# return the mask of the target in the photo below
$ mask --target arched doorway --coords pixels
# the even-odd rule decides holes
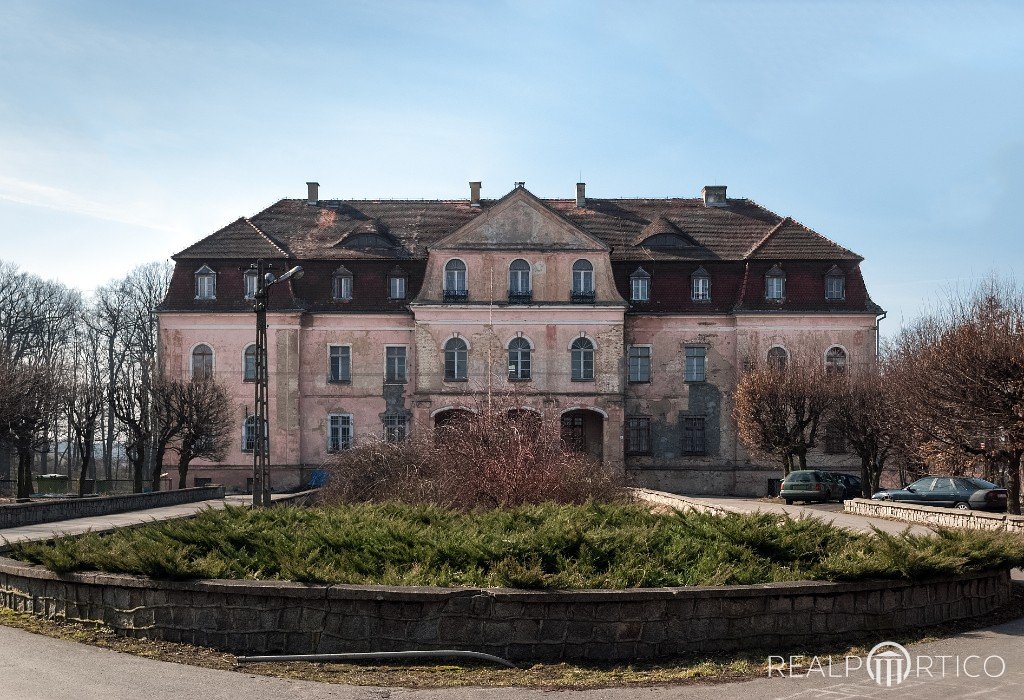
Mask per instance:
[[[439,429],[455,427],[460,423],[466,422],[473,417],[473,412],[464,408],[446,408],[435,413],[433,417],[434,425],[435,429]]]
[[[604,417],[600,412],[590,409],[573,409],[561,414],[561,432],[563,445],[567,450],[584,453],[600,461],[603,457],[603,437]]]

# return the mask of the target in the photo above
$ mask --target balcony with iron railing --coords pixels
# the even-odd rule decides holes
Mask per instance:
[[[516,290],[508,292],[508,304],[530,304],[532,301],[532,291],[529,290],[525,291]]]
[[[570,299],[571,303],[580,304],[590,304],[594,303],[596,296],[594,290],[583,290],[573,289],[570,294]]]
[[[455,303],[464,302],[468,301],[468,290],[464,289],[445,289],[443,292],[443,301]]]

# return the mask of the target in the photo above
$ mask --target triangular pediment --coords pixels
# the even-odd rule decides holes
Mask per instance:
[[[523,187],[517,187],[478,216],[433,245],[430,249],[457,250],[532,250],[601,251],[610,250],[607,245],[567,220]]]

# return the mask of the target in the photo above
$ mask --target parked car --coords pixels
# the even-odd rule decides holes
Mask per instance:
[[[841,500],[843,496],[843,486],[836,477],[824,471],[818,470],[799,470],[791,472],[783,481],[779,496],[788,504],[792,504],[795,501],[814,502],[827,502],[831,500]]]
[[[1001,512],[1005,512],[1007,508],[1007,490],[995,484],[976,477],[929,476],[920,479],[900,489],[884,489],[872,495],[873,500],[887,500],[932,506],[951,507],[966,510],[974,509]]]
[[[856,498],[861,496],[862,492],[862,483],[860,478],[856,476],[839,472],[829,472],[837,478],[844,488],[843,498]]]

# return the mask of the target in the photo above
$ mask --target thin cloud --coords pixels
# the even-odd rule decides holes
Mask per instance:
[[[47,185],[15,178],[0,176],[0,201],[6,201],[22,205],[42,208],[70,213],[95,219],[177,234],[182,233],[182,230],[141,217],[134,216],[122,206],[115,207],[89,199],[76,193]]]

